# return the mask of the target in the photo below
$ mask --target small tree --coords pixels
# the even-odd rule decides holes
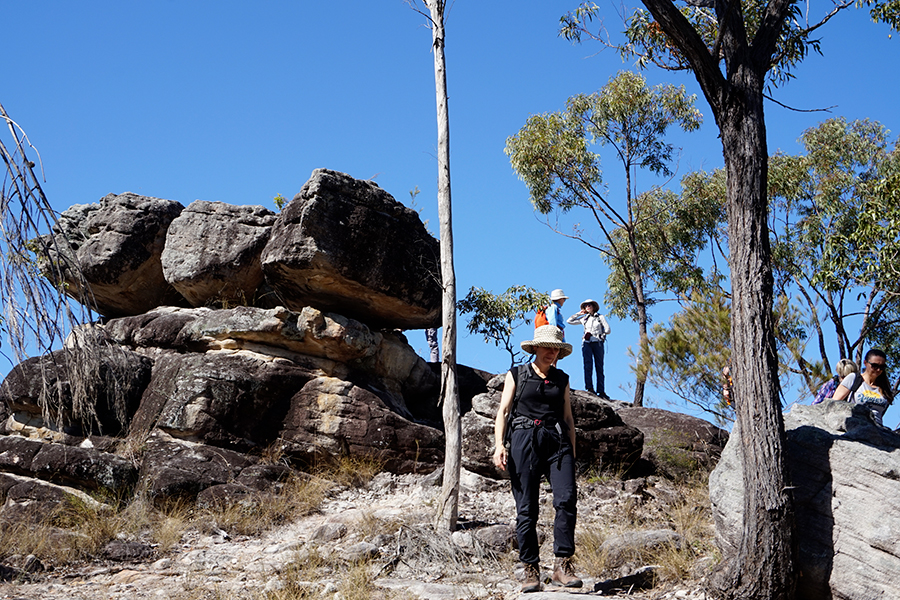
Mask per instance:
[[[662,176],[670,176],[674,147],[662,139],[670,126],[677,125],[686,131],[698,129],[702,117],[694,105],[694,98],[685,94],[684,89],[669,85],[648,87],[643,76],[629,72],[619,72],[596,94],[575,96],[569,99],[566,111],[530,117],[520,132],[507,140],[506,150],[513,167],[528,187],[532,204],[542,214],[579,208],[587,211],[597,224],[602,242],[596,242],[586,233],[577,229],[567,235],[599,251],[611,266],[610,291],[606,301],[616,316],[633,315],[639,326],[640,364],[647,359],[649,347],[647,332],[649,306],[654,300],[648,294],[649,272],[641,252],[641,233],[656,227],[661,218],[673,209],[654,192],[643,195],[635,195],[634,173],[640,168]],[[593,144],[609,148],[621,164],[626,179],[621,201],[607,195],[604,189],[599,155],[590,151]],[[642,406],[646,373],[639,363],[633,404]]]
[[[482,288],[471,287],[465,298],[458,302],[457,306],[461,314],[473,313],[466,326],[470,333],[483,335],[485,342],[492,342],[498,347],[503,347],[510,355],[510,368],[518,363],[521,354],[512,341],[513,331],[521,325],[531,323],[531,317],[538,308],[549,305],[549,296],[532,288],[524,286],[512,286],[500,295],[496,295]]]
[[[410,6],[429,20],[432,33],[432,49],[434,56],[434,68],[438,140],[438,208],[440,227],[440,240],[443,326],[441,394],[440,398],[443,408],[445,443],[445,459],[442,491],[435,519],[436,530],[452,531],[456,528],[461,467],[461,423],[459,411],[459,397],[456,356],[457,331],[456,326],[456,284],[453,257],[452,212],[450,178],[449,119],[445,53],[445,12],[446,4],[444,0],[422,0],[429,12],[417,11],[414,0],[407,0]]]

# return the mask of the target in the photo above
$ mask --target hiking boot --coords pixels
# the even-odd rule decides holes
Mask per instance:
[[[540,573],[539,564],[526,564],[524,571],[524,579],[521,590],[522,593],[538,592],[541,591]]]
[[[554,564],[554,568],[552,576],[552,582],[557,585],[569,588],[581,588],[583,584],[582,580],[576,577],[573,562],[571,557],[556,557]]]

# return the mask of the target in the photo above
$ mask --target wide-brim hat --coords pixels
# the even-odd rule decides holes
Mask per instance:
[[[572,353],[572,345],[565,342],[563,331],[559,328],[553,325],[545,325],[535,328],[534,339],[530,341],[521,342],[521,348],[530,354],[536,354],[535,348],[540,347],[555,348],[559,349],[559,353],[558,358],[564,358]]]
[[[563,290],[561,289],[556,289],[551,292],[550,297],[551,301],[554,301],[562,299],[568,299]]]
[[[587,299],[581,303],[580,307],[583,311],[587,305],[593,304],[597,313],[600,309],[599,304],[599,303],[594,300],[590,299]]]

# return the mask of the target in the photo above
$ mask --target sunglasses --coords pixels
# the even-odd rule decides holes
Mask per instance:
[[[867,362],[868,366],[873,369],[884,371],[886,367],[886,363],[877,363]]]

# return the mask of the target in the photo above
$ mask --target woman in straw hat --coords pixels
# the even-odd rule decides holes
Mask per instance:
[[[556,559],[552,576],[553,583],[567,587],[582,587],[582,581],[575,576],[571,558],[575,551],[574,539],[577,494],[575,478],[575,431],[570,399],[569,376],[554,366],[557,359],[570,355],[573,347],[564,341],[562,330],[552,324],[536,328],[533,340],[521,343],[522,349],[535,356],[532,363],[512,368],[507,374],[495,423],[494,465],[501,470],[508,470],[517,509],[516,528],[520,560],[525,564],[525,578],[521,592],[536,592],[541,590],[537,529],[540,483],[543,473],[548,475],[553,492],[555,513],[554,532],[554,552]]]

